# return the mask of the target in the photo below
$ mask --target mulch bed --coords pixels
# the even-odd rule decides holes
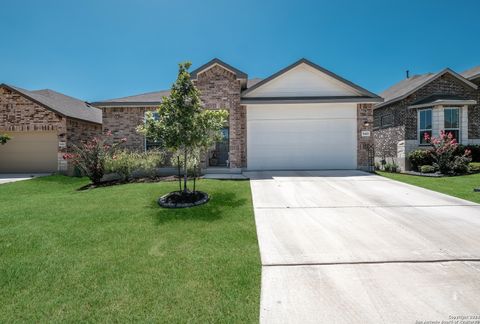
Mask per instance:
[[[178,181],[178,177],[176,176],[164,176],[160,177],[137,178],[133,178],[129,180],[116,180],[104,181],[96,184],[92,183],[85,185],[78,189],[79,190],[85,190],[99,188],[125,184],[132,183],[148,183],[168,181]]]
[[[183,193],[185,192],[176,191],[175,192],[171,192],[159,198],[158,203],[161,207],[168,208],[184,208],[196,206],[204,204],[209,201],[209,197],[207,193],[199,191]]]

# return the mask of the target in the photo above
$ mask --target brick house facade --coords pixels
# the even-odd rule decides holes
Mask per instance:
[[[221,172],[238,172],[255,169],[357,169],[370,170],[372,166],[373,146],[372,126],[373,122],[373,104],[383,99],[305,59],[300,60],[266,79],[248,79],[247,74],[219,60],[215,59],[191,72],[192,79],[199,91],[201,101],[205,109],[225,109],[230,113],[223,132],[225,140],[215,145],[202,159],[202,167],[207,170],[215,168],[220,157],[224,159]],[[168,90],[103,101],[90,104],[49,90],[30,91],[5,85],[0,88],[0,131],[43,132],[55,132],[55,144],[58,164],[54,171],[66,172],[68,168],[67,162],[62,158],[64,153],[70,150],[72,145],[110,131],[115,142],[126,137],[126,148],[135,151],[144,151],[152,145],[136,129],[144,120],[145,112],[156,110],[164,97],[170,95]],[[258,135],[267,124],[271,130],[270,134]],[[331,127],[335,134],[316,132]],[[252,168],[254,158],[264,164]],[[261,117],[262,121],[255,120],[255,115]],[[10,148],[17,144],[12,142]]]
[[[192,79],[200,93],[200,98],[205,109],[223,109],[229,111],[229,117],[225,126],[228,130],[228,160],[227,165],[230,172],[238,172],[249,169],[248,156],[248,112],[252,103],[252,99],[256,101],[266,99],[245,98],[244,94],[250,89],[263,82],[269,83],[269,79],[275,79],[279,75],[275,75],[262,81],[259,79],[249,80],[247,74],[215,58],[191,72]],[[145,138],[136,132],[136,128],[143,120],[145,111],[156,109],[161,102],[163,96],[168,94],[167,90],[92,103],[102,109],[104,131],[112,131],[115,139],[126,137],[128,148],[134,150],[145,150]],[[349,167],[367,170],[371,169],[373,154],[373,139],[371,135],[373,120],[373,103],[381,100],[379,97],[305,60],[301,60],[280,72],[283,74],[304,64],[312,69],[311,73],[326,74],[325,78],[334,79],[334,82],[344,82],[359,98],[352,101],[352,114],[354,119],[355,149],[351,152],[356,164]],[[337,97],[326,97],[292,98],[298,103],[306,106],[316,104],[319,108],[338,102]],[[213,148],[202,157],[202,168],[207,169],[212,168],[211,160],[217,151]],[[273,100],[266,105],[278,104],[283,107],[290,106],[288,100],[292,100],[281,95],[277,98],[266,98]],[[342,102],[351,100],[350,96],[345,99],[341,98]],[[313,150],[319,149],[313,146]]]
[[[195,75],[194,83],[200,92],[200,97],[204,108],[213,110],[220,109],[227,110],[229,114],[228,122],[226,126],[229,128],[229,166],[236,169],[246,167],[246,108],[240,104],[242,86],[242,82],[235,73],[219,65],[215,66]],[[207,167],[207,161],[203,161],[204,167]]]
[[[54,110],[49,106],[51,99],[45,98],[37,93],[5,85],[0,85],[0,133],[6,133],[12,136],[12,141],[7,144],[14,145],[17,137],[31,135],[31,139],[34,140],[37,134],[55,134],[56,142],[51,145],[56,145],[57,156],[56,157],[56,169],[51,171],[65,172],[69,171],[68,161],[63,158],[64,153],[72,149],[72,145],[77,145],[82,141],[100,135],[102,130],[101,119],[98,109],[94,108],[84,108],[94,110],[95,118],[87,118],[90,120],[84,120],[66,115],[61,109]],[[25,155],[25,159],[35,159],[35,155]],[[72,101],[72,107],[80,103]]]
[[[432,109],[433,117],[432,135],[437,136],[440,130],[444,129],[443,117],[442,113],[444,108],[458,108],[462,117],[460,129],[462,136],[458,139],[461,144],[480,144],[480,92],[474,83],[448,69],[436,74],[430,74],[412,77],[394,86],[381,95],[385,96],[385,102],[374,106],[374,126],[375,158],[376,162],[384,161],[397,163],[402,170],[409,170],[408,154],[415,149],[426,147],[420,145],[419,122],[419,110]],[[396,93],[393,97],[389,95],[389,91]]]

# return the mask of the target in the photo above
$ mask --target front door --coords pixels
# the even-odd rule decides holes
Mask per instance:
[[[222,129],[222,140],[216,143],[214,149],[210,152],[209,163],[209,167],[228,167],[229,151],[229,129],[230,128],[226,127]]]

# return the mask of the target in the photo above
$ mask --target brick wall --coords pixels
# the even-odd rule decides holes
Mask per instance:
[[[65,118],[44,107],[33,102],[18,93],[2,87],[0,89],[0,130],[9,131],[56,131],[59,135],[60,139],[64,140],[66,127]]]
[[[84,121],[74,119],[70,118],[67,118],[67,144],[69,149],[74,145],[79,145],[83,141],[94,138],[94,137],[98,137],[102,135],[102,125],[92,123]]]
[[[229,111],[229,119],[228,124],[230,132],[229,151],[230,149],[229,159],[231,168],[240,168],[246,166],[246,107],[240,105],[241,84],[234,74],[220,66],[214,65],[213,67],[199,74],[194,82],[200,92],[201,98],[203,105],[206,109],[224,109]]]
[[[102,107],[103,117],[103,131],[105,132],[112,131],[112,137],[110,138],[114,141],[119,141],[123,138],[127,138],[125,145],[126,148],[134,151],[143,151],[145,148],[145,137],[136,131],[137,126],[141,125],[143,122],[144,115],[146,111],[152,111],[157,109],[157,107]]]
[[[357,168],[360,169],[370,171],[372,166],[369,160],[369,153],[373,148],[374,141],[372,132],[373,126],[373,104],[358,104],[357,107]],[[362,131],[370,131],[370,136],[362,136]],[[365,126],[365,122],[367,122],[369,126]]]
[[[78,142],[92,137],[96,134],[100,134],[102,125],[71,119],[60,115],[28,99],[14,91],[1,87],[0,90],[0,131],[17,132],[26,132],[30,131],[41,132],[49,132],[54,131],[57,133],[58,143],[63,142],[70,148],[70,142]],[[68,170],[68,164],[63,158],[63,154],[67,152],[68,148],[62,148],[58,146],[58,171],[65,172]]]
[[[472,99],[477,100],[477,105],[470,106],[468,110],[469,119],[468,124],[468,134],[470,139],[480,138],[480,104],[480,90],[476,91],[448,73],[420,89],[411,95],[404,99],[383,107],[374,110],[375,119],[388,114],[393,114],[393,125],[389,127],[374,129],[375,147],[375,156],[380,158],[387,157],[397,158],[397,143],[401,141],[416,141],[418,137],[417,130],[417,109],[407,109],[415,101],[437,94],[456,95],[466,99]]]

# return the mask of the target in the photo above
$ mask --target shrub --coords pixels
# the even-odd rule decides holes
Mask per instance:
[[[432,154],[434,161],[433,165],[443,174],[462,173],[466,172],[465,169],[468,170],[468,164],[471,160],[470,156],[471,152],[467,150],[465,150],[462,156],[456,155],[459,146],[451,133],[446,133],[442,130],[439,137],[430,137],[428,133],[425,133],[425,140],[432,145],[433,149]]]
[[[471,161],[471,159],[469,155],[465,155],[461,156],[456,156],[454,159],[452,169],[455,174],[464,174],[468,172],[469,170],[469,164]]]
[[[112,145],[107,144],[106,140],[111,136],[111,132],[107,132],[104,139],[101,139],[95,136],[93,139],[81,142],[79,146],[73,144],[73,153],[64,154],[63,159],[72,160],[74,165],[78,167],[93,183],[99,183],[105,174],[105,164],[107,159],[115,148],[127,140],[123,139],[119,142]]]
[[[7,143],[11,138],[9,135],[5,134],[0,134],[0,144],[3,145]]]
[[[427,165],[433,165],[434,161],[432,150],[418,149],[413,151],[408,155],[408,159],[411,165],[412,169],[416,171],[421,171],[418,169],[422,166]]]
[[[160,167],[164,161],[164,153],[157,150],[153,150],[145,152],[134,152],[123,149],[115,151],[112,155],[107,157],[105,167],[106,172],[115,173],[122,177],[123,180],[127,181],[131,179],[134,172],[143,172],[150,177],[154,177],[158,168]]]
[[[473,162],[469,163],[469,170],[472,172],[480,172],[480,162]]]
[[[115,151],[111,156],[107,156],[105,163],[105,171],[111,173],[115,173],[122,177],[123,180],[130,180],[132,173],[139,168],[140,162],[140,158],[139,153],[129,151],[124,149]]]
[[[422,165],[420,168],[420,172],[425,173],[434,173],[436,170],[434,166],[430,165]]]
[[[456,156],[460,156],[463,155],[466,150],[469,150],[471,153],[472,162],[480,162],[480,145],[458,145],[458,146],[454,153]]]
[[[398,166],[397,164],[393,162],[391,163],[387,162],[384,166],[384,170],[387,172],[389,172],[396,173],[398,170]]]
[[[147,176],[152,177],[156,176],[157,169],[163,166],[165,162],[166,156],[165,151],[155,150],[150,150],[142,154],[140,165],[140,170],[146,173]]]

